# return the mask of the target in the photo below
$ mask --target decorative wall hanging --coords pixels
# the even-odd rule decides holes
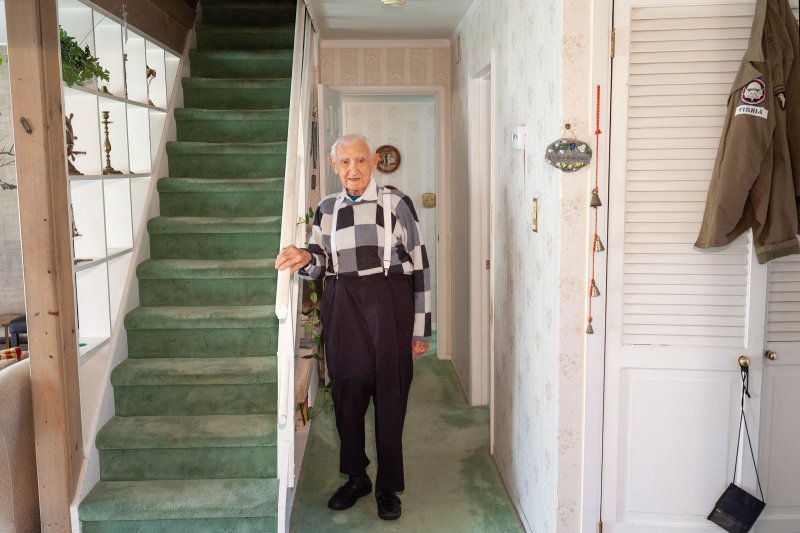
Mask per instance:
[[[605,248],[598,233],[598,221],[599,217],[598,210],[602,205],[599,193],[599,162],[595,158],[595,180],[594,187],[591,192],[590,208],[594,211],[594,230],[590,253],[591,253],[591,274],[588,295],[588,312],[586,334],[593,334],[592,298],[602,295],[596,283],[595,276],[595,259],[596,254],[605,250]],[[595,142],[595,152],[599,153],[599,137],[601,133],[600,126],[600,86],[598,85],[596,91],[596,119]]]
[[[389,145],[382,145],[376,151],[380,157],[377,166],[378,170],[384,173],[393,173],[399,168],[401,161],[401,155],[396,147]]]
[[[114,124],[109,119],[110,111],[102,111],[102,113],[105,137],[104,146],[106,154],[106,166],[102,172],[104,175],[111,174],[122,174],[122,172],[115,169],[111,166],[110,159],[111,145],[109,137],[109,124]]]
[[[570,124],[566,124],[562,137],[553,142],[546,148],[545,159],[548,163],[564,172],[573,172],[581,169],[588,165],[592,158],[592,151],[588,144],[582,141],[578,140],[572,132]]]

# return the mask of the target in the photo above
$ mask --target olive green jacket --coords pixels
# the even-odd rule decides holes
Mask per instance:
[[[786,0],[758,0],[748,48],[728,97],[727,114],[711,180],[702,224],[695,247],[708,248],[727,245],[751,227],[758,260],[762,264],[773,259],[800,252],[796,197],[800,197],[800,48],[797,22]]]

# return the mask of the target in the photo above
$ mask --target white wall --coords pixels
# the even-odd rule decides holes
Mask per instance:
[[[437,258],[436,234],[437,208],[423,208],[421,196],[425,192],[436,192],[437,171],[436,152],[436,120],[435,99],[431,96],[343,96],[343,134],[364,134],[376,148],[384,144],[390,144],[396,147],[401,155],[401,163],[398,169],[390,174],[375,173],[375,177],[381,185],[392,185],[408,195],[414,203],[420,222],[420,231],[428,253],[430,265],[432,297],[433,328],[436,329],[436,286]]]
[[[25,309],[22,264],[22,256],[17,189],[0,190],[0,313],[24,313]],[[7,61],[5,59],[0,67],[0,150],[4,151],[14,145],[10,89]],[[4,182],[17,185],[16,164],[4,165],[9,161],[14,161],[10,156],[0,155],[0,173],[0,177]],[[0,55],[7,56],[7,46],[3,45],[0,48]],[[4,16],[0,22],[4,32]],[[5,6],[0,2],[0,9]]]

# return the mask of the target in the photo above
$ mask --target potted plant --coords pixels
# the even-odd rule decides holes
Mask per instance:
[[[81,85],[87,81],[95,77],[99,78],[105,81],[109,81],[109,72],[100,65],[98,59],[91,54],[88,46],[81,48],[78,42],[66,32],[63,28],[59,27],[62,68],[62,75],[63,79],[68,86]]]

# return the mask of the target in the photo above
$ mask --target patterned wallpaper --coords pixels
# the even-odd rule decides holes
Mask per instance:
[[[386,175],[376,172],[375,177],[381,185],[393,185],[405,193],[413,200],[420,222],[420,230],[429,255],[432,293],[433,328],[436,329],[436,270],[437,266],[436,245],[436,230],[437,208],[423,208],[421,196],[425,192],[436,192],[436,125],[435,102],[433,97],[412,97],[400,98],[383,97],[344,97],[343,102],[343,134],[364,134],[373,144],[375,148],[384,144],[390,144],[398,148],[401,155],[401,165],[394,173]]]
[[[24,313],[25,309],[18,199],[17,190],[0,190],[0,266],[0,314],[20,312]],[[14,144],[11,115],[10,88],[7,63],[5,61],[0,67],[0,150],[5,150]],[[7,158],[0,154],[0,178],[7,183],[17,184],[16,168],[13,163],[3,166]],[[7,56],[7,46],[0,46],[0,55]]]
[[[557,43],[561,41],[563,22],[561,1],[484,0],[463,26],[460,35],[460,62],[454,45],[452,128],[452,153],[453,205],[467,205],[467,111],[469,78],[494,49],[496,59],[491,74],[496,88],[495,191],[495,348],[495,460],[528,531],[552,533],[560,529],[557,492],[559,476],[559,350],[561,191],[563,175],[543,162],[544,147],[562,132],[562,56]],[[456,360],[457,354],[467,354],[467,325],[461,323],[454,335],[454,365],[468,376],[468,363]],[[467,212],[454,209],[453,243],[467,241]],[[518,125],[527,125],[526,151],[511,151],[511,130]],[[539,233],[529,230],[532,198],[539,198]],[[465,265],[468,251],[453,244],[453,266]],[[453,304],[455,309],[467,307],[469,294],[461,294]]]
[[[450,87],[450,53],[448,48],[320,48],[320,71],[321,83],[328,85],[352,86],[357,85],[375,86],[394,85],[442,85]]]

